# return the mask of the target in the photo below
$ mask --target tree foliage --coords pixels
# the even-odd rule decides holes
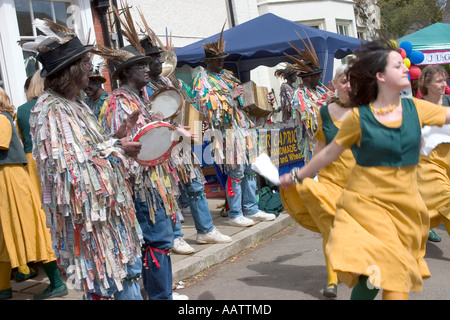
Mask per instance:
[[[379,0],[377,3],[380,9],[381,21],[381,33],[392,38],[399,38],[435,23],[443,21],[442,20],[446,0]]]

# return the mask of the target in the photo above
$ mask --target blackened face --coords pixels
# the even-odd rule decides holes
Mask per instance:
[[[319,82],[321,78],[321,75],[319,74],[315,74],[310,77],[311,78],[310,80],[310,84],[312,88],[313,86],[313,88],[319,85]]]
[[[211,71],[216,73],[220,73],[224,66],[224,59],[220,58],[218,59],[213,59],[209,60],[207,64],[207,68]]]
[[[148,83],[149,79],[148,72],[149,74],[149,68],[147,62],[143,62],[132,66],[127,69],[128,71],[128,84],[134,87],[139,90],[145,86]]]
[[[297,79],[297,74],[295,73],[293,73],[291,74],[287,76],[286,75],[286,80],[291,83],[294,83]]]
[[[101,82],[97,80],[93,79],[89,79],[88,87],[84,88],[84,92],[90,97],[91,97],[98,91],[101,86]]]
[[[163,57],[160,55],[162,54],[153,54],[155,55],[151,55],[152,60],[151,61],[149,64],[149,68],[150,68],[149,74],[151,77],[155,77],[159,76],[162,72],[163,68]]]
[[[319,85],[319,82],[321,78],[321,75],[319,74],[313,74],[315,75],[311,75],[302,77],[302,81],[304,85],[310,88],[314,88]]]

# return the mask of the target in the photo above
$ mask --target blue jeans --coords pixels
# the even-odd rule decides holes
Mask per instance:
[[[149,214],[147,202],[141,202],[138,194],[135,199],[136,215],[142,230],[145,242],[144,248],[149,246],[156,249],[166,251],[170,250],[173,246],[173,241],[174,237],[171,217],[167,215],[160,197],[155,200],[150,200],[156,202],[155,223],[151,221]],[[144,288],[150,300],[172,300],[172,268],[170,256],[153,250],[153,253],[159,266],[157,266],[150,252],[144,252],[143,260],[148,262],[148,268],[142,268]]]
[[[213,221],[211,215],[208,205],[207,199],[204,193],[204,186],[203,181],[201,177],[197,177],[197,178],[189,182],[185,183],[180,183],[181,199],[183,206],[187,203],[189,205],[194,222],[195,227],[198,234],[206,234],[214,229]]]
[[[235,218],[244,214],[250,218],[259,211],[258,204],[256,197],[256,189],[257,185],[256,180],[255,171],[251,169],[251,165],[238,164],[234,169],[227,165],[227,173],[229,178],[226,187],[226,194],[229,207],[228,216],[231,219]],[[235,195],[233,196],[228,195],[229,184],[231,180],[232,189]],[[233,180],[240,180],[240,182]]]
[[[136,278],[137,276],[141,275],[142,271],[142,259],[136,259],[135,263],[130,265],[129,263],[127,266],[127,280],[122,283],[123,287],[123,290],[118,292],[114,294],[114,300],[143,300],[138,282],[132,279]]]
[[[111,287],[105,290],[107,291],[102,293],[97,283],[94,284],[94,290],[89,290],[88,297],[84,297],[84,299],[91,300],[93,299],[91,294],[95,294],[100,296],[109,297],[114,296],[114,300],[143,300],[140,289],[140,287],[137,281],[129,281],[139,276],[142,272],[142,259],[137,259],[133,264],[127,264],[127,271],[126,278],[129,279],[122,282],[123,289],[120,291],[118,291],[114,280],[108,277],[108,283]]]

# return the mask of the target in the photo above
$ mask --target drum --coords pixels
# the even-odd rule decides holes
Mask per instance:
[[[168,159],[171,155],[172,148],[179,142],[175,141],[172,141],[172,133],[174,132],[175,128],[168,123],[161,121],[152,122],[143,127],[138,131],[132,141],[138,141],[142,143],[142,148],[135,160],[140,164],[146,166],[153,166],[161,163]]]
[[[149,99],[148,104],[149,108],[152,112],[156,112],[160,111],[164,116],[164,120],[168,120],[173,118],[177,116],[183,108],[184,104],[184,99],[180,91],[175,88],[169,87],[164,87],[154,92]]]
[[[264,87],[257,86],[253,81],[249,81],[242,84],[244,91],[242,96],[244,108],[246,108],[249,115],[257,117],[266,117],[270,115],[273,111],[273,106],[269,103],[268,94],[268,89]]]
[[[189,131],[193,134],[197,134],[197,138],[194,138],[193,141],[194,144],[199,145],[203,144],[203,130],[202,125],[204,116],[198,111],[197,111],[195,107],[191,105],[187,105],[186,107],[185,114],[185,120],[184,125],[190,127]]]

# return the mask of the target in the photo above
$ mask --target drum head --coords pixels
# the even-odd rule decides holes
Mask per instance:
[[[170,119],[176,116],[180,111],[184,104],[184,100],[180,92],[177,89],[168,87],[157,90],[150,98],[149,103],[151,111],[155,112],[160,111],[164,116],[164,120]]]
[[[141,165],[152,166],[162,163],[170,157],[172,149],[177,143],[177,142],[172,141],[172,134],[175,129],[169,124],[165,122],[152,122],[141,128],[132,141],[138,141],[142,143],[142,148],[135,160]]]

